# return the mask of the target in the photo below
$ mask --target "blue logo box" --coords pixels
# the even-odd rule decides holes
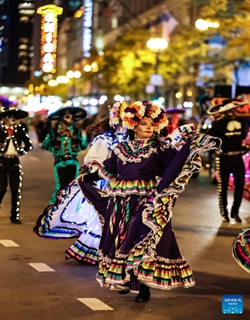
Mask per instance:
[[[243,307],[244,303],[243,296],[239,294],[226,294],[222,296],[222,313],[225,314],[242,314],[243,312]]]

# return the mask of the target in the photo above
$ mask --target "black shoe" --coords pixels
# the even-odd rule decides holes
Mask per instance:
[[[16,224],[22,224],[22,222],[18,219],[11,219],[11,223]]]
[[[130,292],[130,290],[128,289],[126,290],[119,290],[118,293],[123,295],[131,293]]]
[[[228,216],[224,215],[223,217],[222,215],[222,221],[225,222],[229,222],[230,221]]]
[[[222,221],[225,222],[229,222],[230,221],[229,218],[228,210],[227,209],[223,209],[223,211],[221,211]]]
[[[239,214],[235,214],[233,217],[235,221],[239,223],[242,222],[241,218],[237,215]]]
[[[131,283],[127,282],[119,287],[122,289],[118,291],[118,293],[123,295],[126,294],[130,293],[130,289],[129,288],[130,284]]]
[[[150,288],[147,286],[143,284],[141,284],[140,291],[135,300],[137,302],[148,302],[150,299]]]

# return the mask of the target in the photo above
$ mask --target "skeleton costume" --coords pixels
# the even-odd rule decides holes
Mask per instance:
[[[79,107],[64,107],[59,109],[50,115],[49,115],[48,119],[58,121],[57,126],[49,131],[44,140],[41,148],[52,152],[55,159],[54,164],[55,188],[50,203],[54,203],[56,200],[56,194],[60,189],[64,188],[73,180],[77,177],[80,166],[77,157],[79,152],[87,148],[87,143],[86,138],[82,135],[82,131],[71,124],[74,122],[82,120],[87,116],[86,111]]]
[[[10,219],[12,223],[21,224],[19,213],[20,200],[21,196],[21,183],[22,167],[19,160],[19,157],[25,154],[32,149],[32,143],[28,134],[26,131],[24,126],[20,124],[16,124],[15,121],[24,118],[28,116],[28,112],[14,108],[2,107],[0,110],[0,120],[4,122],[0,125],[0,204],[7,190],[8,182],[9,181],[11,192],[11,214]]]

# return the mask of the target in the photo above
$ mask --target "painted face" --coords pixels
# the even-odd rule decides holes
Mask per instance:
[[[72,114],[67,114],[63,116],[63,123],[68,126],[73,122],[73,118]]]
[[[5,124],[9,126],[11,126],[15,124],[16,120],[14,116],[6,116],[4,119]]]
[[[152,137],[154,133],[154,128],[155,130],[153,119],[149,117],[143,117],[135,128],[134,130],[135,132],[135,138],[138,139],[148,139]]]

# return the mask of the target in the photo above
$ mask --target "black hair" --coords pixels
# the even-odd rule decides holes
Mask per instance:
[[[93,124],[86,127],[86,132],[89,133],[93,133],[94,135],[98,135],[106,133],[109,133],[113,136],[111,137],[115,137],[116,128],[111,127],[109,123],[109,116],[98,122]]]

